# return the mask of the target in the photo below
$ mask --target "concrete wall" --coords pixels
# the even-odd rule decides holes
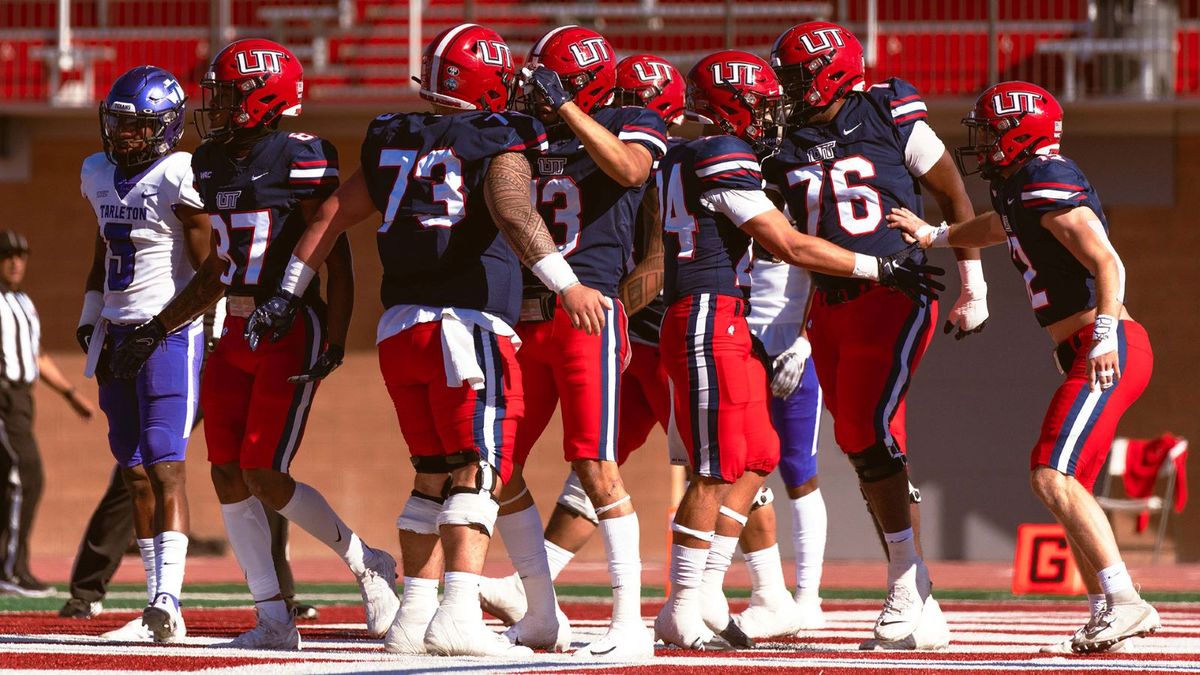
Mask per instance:
[[[1027,488],[1028,455],[1046,405],[1059,379],[1049,359],[1051,344],[1033,320],[1021,280],[999,247],[985,254],[992,317],[986,332],[960,343],[938,334],[910,392],[909,421],[913,473],[925,497],[925,547],[934,558],[1009,560],[1017,523],[1050,520]],[[1193,221],[1200,205],[1200,113],[1163,107],[1128,109],[1102,106],[1068,111],[1066,152],[1079,161],[1095,182],[1106,205],[1114,241],[1128,268],[1128,310],[1149,329],[1156,353],[1156,372],[1148,390],[1122,423],[1121,434],[1151,435],[1167,429],[1198,439],[1195,344],[1200,331],[1199,233]],[[372,350],[380,272],[370,223],[351,233],[358,271],[357,303],[346,365],[323,386],[315,404],[306,441],[293,467],[298,478],[314,483],[369,542],[394,542],[393,521],[411,485],[411,468]],[[82,366],[73,337],[96,222],[78,191],[78,167],[83,157],[98,149],[94,117],[90,114],[9,120],[10,139],[30,145],[28,157],[12,142],[9,158],[0,156],[0,175],[18,179],[0,183],[0,225],[24,231],[34,248],[27,287],[43,314],[45,346],[78,381]],[[36,552],[71,554],[111,465],[104,437],[105,421],[79,424],[56,396],[43,389],[39,394],[38,429],[48,472],[47,491],[35,537]],[[834,444],[827,418],[821,442],[822,482],[831,517],[829,556],[836,558],[876,557],[879,553],[851,472]],[[643,557],[653,560],[665,557],[665,447],[657,430],[648,447],[632,458],[627,478],[643,519]],[[355,111],[322,116],[307,111],[303,123],[292,127],[325,135],[341,149],[344,177],[356,166],[360,135],[372,113]],[[220,536],[222,523],[208,482],[202,432],[194,438],[189,472],[195,535]],[[566,470],[558,461],[561,432],[556,418],[542,443],[529,479],[546,515]],[[1180,560],[1200,560],[1200,504],[1195,499],[1172,527]],[[934,102],[935,125],[951,147],[963,141],[956,121],[967,103]],[[293,544],[294,557],[326,555],[315,541],[299,533]],[[978,209],[988,209],[982,182],[968,180]],[[595,541],[581,557],[601,560],[604,551]],[[785,550],[790,514],[780,508]],[[1192,462],[1191,478],[1200,482],[1200,462]],[[951,292],[943,305],[943,316],[956,297]],[[953,269],[949,255],[934,258]]]

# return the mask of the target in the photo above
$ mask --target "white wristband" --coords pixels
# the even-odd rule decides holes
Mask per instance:
[[[1113,316],[1100,314],[1096,316],[1093,331],[1093,344],[1088,356],[1089,359],[1116,351],[1118,347],[1116,327],[1118,322]]]
[[[104,305],[104,300],[103,295],[100,291],[90,290],[85,293],[82,311],[78,326],[95,325],[101,315]]]
[[[531,270],[545,286],[557,294],[560,294],[572,286],[580,283],[574,272],[561,253],[555,252],[544,257],[532,266]]]
[[[875,281],[879,280],[879,260],[874,256],[859,253],[855,253],[855,258],[854,269],[851,275],[855,278],[865,279]]]
[[[950,226],[943,220],[934,230],[930,247],[935,248],[946,248],[950,247],[948,239]]]
[[[970,299],[978,299],[986,297],[987,291],[987,284],[983,274],[981,260],[959,260],[958,265],[962,289]]]
[[[317,272],[293,254],[286,268],[280,284],[280,289],[298,297],[304,294],[309,284]]]
[[[807,338],[802,335],[797,337],[793,344],[787,349],[785,353],[790,353],[796,355],[802,361],[806,361],[811,355],[812,351],[811,344]]]

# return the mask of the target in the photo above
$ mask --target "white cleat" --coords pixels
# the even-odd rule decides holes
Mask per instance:
[[[936,599],[929,597],[923,605],[918,625],[911,634],[898,641],[886,641],[875,639],[867,640],[860,645],[860,649],[865,650],[886,651],[943,650],[949,645],[951,636],[947,623]]]
[[[386,652],[400,654],[426,654],[427,650],[425,646],[424,637],[429,625],[429,621],[402,621],[404,612],[398,612],[387,632],[384,639],[384,648]]]
[[[485,625],[481,615],[464,621],[463,617],[455,617],[440,606],[427,628],[424,638],[425,647],[429,654],[448,656],[477,656],[507,658],[525,658],[533,655],[533,651],[529,647],[512,644],[503,636],[494,632]]]
[[[523,585],[518,574],[514,574],[500,578],[482,578],[480,586],[480,599],[482,609],[497,618],[503,623],[508,626],[514,625],[522,619],[528,610],[528,604]]]
[[[1150,604],[1143,600],[1133,603],[1123,603],[1110,605],[1090,623],[1072,641],[1072,647],[1075,653],[1090,653],[1108,651],[1114,646],[1130,638],[1147,635],[1160,629],[1162,625],[1158,613]]]
[[[710,629],[696,612],[681,611],[669,600],[656,617],[654,628],[655,637],[670,645],[674,645],[684,649],[704,651],[729,651],[734,647],[725,639]]]
[[[400,601],[395,592],[396,562],[390,554],[383,550],[371,549],[374,559],[357,578],[365,612],[368,636],[372,638],[381,638],[387,633],[400,607]]]
[[[711,583],[703,583],[700,588],[700,614],[706,626],[715,633],[719,633],[727,627],[731,619],[728,603],[722,587]]]
[[[573,652],[572,657],[598,660],[625,661],[644,660],[654,657],[654,638],[643,624],[624,623],[611,626],[606,634],[595,641]]]
[[[795,598],[799,620],[798,631],[812,631],[824,629],[827,625],[822,607],[822,599],[818,597],[805,596]]]
[[[800,610],[793,598],[785,593],[770,595],[752,594],[749,606],[734,619],[741,630],[750,638],[761,638],[781,636],[791,636],[800,630]]]
[[[916,629],[920,621],[925,600],[930,597],[932,585],[930,581],[928,571],[923,561],[917,561],[914,575],[905,574],[892,583],[883,608],[875,624],[874,635],[877,640],[888,642],[898,642],[911,635]]]
[[[289,620],[285,622],[276,621],[266,616],[256,608],[257,623],[254,628],[235,637],[231,642],[214,645],[223,648],[262,650],[301,651],[301,640],[293,617],[289,616]]]
[[[143,622],[143,617],[139,616],[119,628],[101,634],[100,638],[116,642],[152,642],[154,637],[151,631]]]
[[[527,613],[522,619],[505,631],[504,636],[510,643],[558,653],[567,651],[571,646],[572,631],[568,618],[556,603],[554,621],[544,620]]]
[[[1100,614],[1091,617],[1085,625],[1077,629],[1072,636],[1059,642],[1044,646],[1039,649],[1039,653],[1046,654],[1067,655],[1071,655],[1076,653],[1072,645],[1077,641],[1082,640],[1085,633],[1094,627],[1097,618]],[[1128,641],[1121,641],[1115,643],[1106,649],[1100,651],[1109,652],[1118,652],[1125,651],[1131,643]]]
[[[174,641],[186,636],[186,626],[176,600],[166,593],[158,594],[154,604],[143,610],[142,621],[152,635],[155,642],[165,643]]]

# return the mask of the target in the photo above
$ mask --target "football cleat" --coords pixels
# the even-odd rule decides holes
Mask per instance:
[[[103,612],[103,605],[101,601],[87,601],[80,598],[71,597],[59,611],[58,616],[62,618],[89,619],[96,617]]]
[[[153,635],[149,628],[143,623],[143,617],[140,616],[131,620],[121,627],[101,634],[100,638],[116,642],[149,642],[153,641]]]
[[[891,641],[875,639],[867,640],[860,645],[860,649],[878,651],[937,650],[945,649],[950,643],[950,632],[937,600],[930,596],[923,604],[919,622],[915,630],[909,635],[899,640]]]
[[[384,639],[384,650],[390,653],[405,654],[426,654],[427,650],[425,646],[424,637],[429,625],[429,621],[405,621],[404,612],[398,612],[387,632]]]
[[[740,628],[749,638],[761,638],[794,635],[801,627],[801,612],[799,607],[790,595],[783,593],[768,596],[756,593],[751,596],[749,607],[734,618]]]
[[[706,626],[711,630],[718,633],[728,626],[731,618],[727,599],[721,586],[713,583],[702,583],[700,587],[700,614]]]
[[[528,609],[527,600],[523,585],[517,573],[501,578],[482,578],[480,585],[480,598],[481,606],[484,611],[501,620],[505,625],[510,626],[515,624],[523,618]]]
[[[378,549],[370,549],[374,556],[372,563],[366,566],[365,571],[357,578],[365,611],[368,636],[372,638],[381,638],[386,634],[400,608],[400,601],[395,592],[396,562],[390,554]]]
[[[654,626],[655,636],[666,644],[677,646],[681,648],[702,651],[730,651],[734,647],[724,638],[710,630],[696,612],[680,611],[675,603],[669,601],[661,610],[656,618]]]
[[[213,646],[224,648],[263,650],[300,651],[302,647],[300,636],[294,621],[289,615],[289,621],[283,622],[274,620],[266,616],[256,607],[257,623],[254,628],[239,635],[229,642]]]
[[[312,605],[302,603],[298,603],[293,600],[287,600],[288,609],[297,620],[315,620],[319,618],[319,612],[318,608]]]
[[[186,636],[186,627],[178,605],[178,601],[167,593],[160,593],[156,598],[154,603],[143,610],[142,621],[152,635],[155,642],[170,642]]]
[[[494,632],[485,625],[481,616],[466,620],[462,617],[453,615],[443,607],[439,607],[425,632],[424,643],[426,650],[431,654],[447,656],[478,656],[508,658],[522,658],[532,656],[534,652],[529,647],[513,644],[506,638]]]
[[[826,628],[826,622],[822,607],[822,599],[818,597],[794,597],[799,617],[799,622],[798,631],[805,631],[820,630]]]
[[[554,621],[543,620],[530,614],[526,614],[522,619],[513,625],[503,634],[514,645],[523,645],[552,652],[565,652],[570,648],[572,633],[568,618],[556,603]]]
[[[596,660],[629,661],[649,659],[654,656],[654,639],[649,630],[642,624],[626,623],[611,626],[605,635],[573,652],[572,657]]]
[[[1157,611],[1147,602],[1141,599],[1133,603],[1120,603],[1110,605],[1091,622],[1072,641],[1072,648],[1077,653],[1089,653],[1105,651],[1129,638],[1147,635],[1160,629],[1162,625]]]
[[[892,582],[882,610],[875,624],[874,635],[877,640],[888,642],[900,641],[912,634],[919,624],[925,600],[930,597],[932,586],[927,569],[923,561],[917,561],[915,572],[915,579],[906,574]]]

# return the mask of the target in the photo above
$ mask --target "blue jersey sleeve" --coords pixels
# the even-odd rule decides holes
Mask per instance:
[[[872,86],[867,90],[868,95],[880,103],[883,108],[889,111],[892,120],[900,132],[903,141],[907,143],[914,124],[928,118],[927,106],[915,86],[905,80],[898,78],[892,78],[884,82]]]
[[[530,116],[518,113],[505,113],[504,117],[507,122],[507,127],[509,134],[507,149],[509,151],[526,153],[532,155],[536,155],[548,150],[547,132],[540,121]]]
[[[297,199],[325,199],[339,186],[338,159],[336,148],[328,141],[306,133],[289,133],[291,157],[288,169],[288,183]]]
[[[650,109],[635,107],[621,107],[620,127],[616,132],[618,139],[625,142],[637,143],[647,148],[651,154],[653,160],[656,164],[665,154],[667,149],[667,132],[665,123],[659,115]]]
[[[703,140],[695,155],[695,171],[702,193],[715,189],[762,190],[764,186],[762,170],[759,162],[751,147],[745,142],[734,136],[711,136]]]
[[[1050,155],[1037,157],[1024,166],[1020,194],[1021,205],[1026,210],[1040,215],[1049,212],[1081,206],[1087,200],[1090,186],[1084,174],[1074,163],[1062,157]]]

